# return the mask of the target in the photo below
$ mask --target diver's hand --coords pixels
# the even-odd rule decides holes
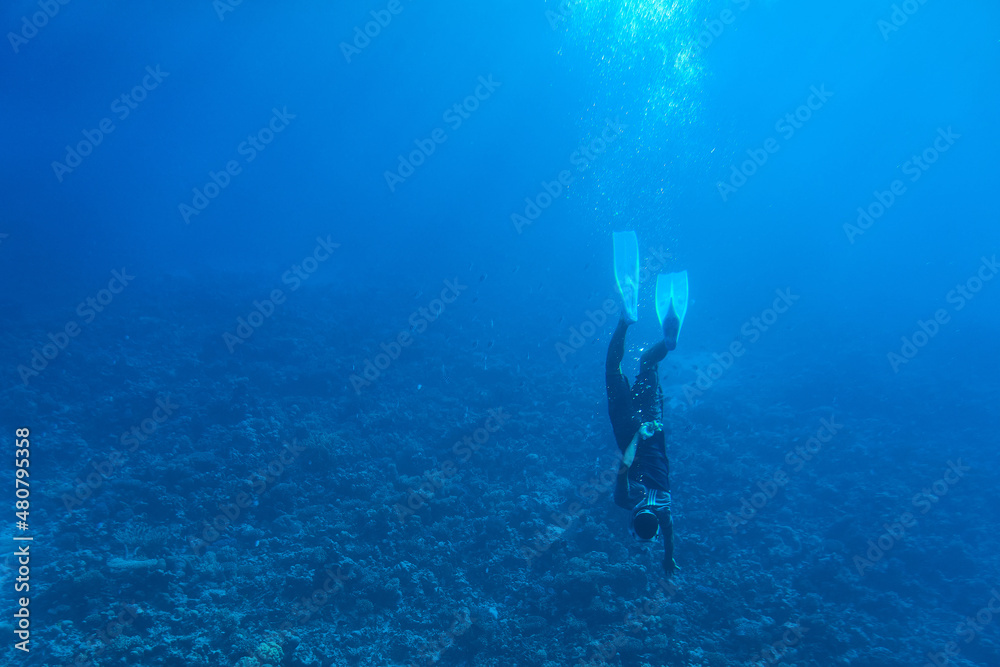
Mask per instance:
[[[650,422],[643,423],[639,430],[639,436],[643,439],[647,439],[653,436],[657,431],[662,430],[662,424],[657,421],[652,421]]]
[[[676,563],[673,558],[665,558],[663,562],[664,571],[667,578],[672,578],[680,569]]]

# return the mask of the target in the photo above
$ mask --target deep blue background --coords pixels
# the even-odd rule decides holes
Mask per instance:
[[[0,51],[4,215],[0,223],[0,304],[31,327],[54,331],[72,316],[75,303],[104,286],[111,270],[125,267],[148,287],[164,276],[189,276],[210,288],[223,272],[250,273],[271,284],[329,234],[342,248],[315,277],[333,292],[373,296],[361,312],[353,305],[341,317],[404,323],[449,278],[473,285],[478,299],[453,310],[460,333],[449,344],[486,351],[486,340],[518,360],[530,382],[532,359],[558,364],[557,345],[613,292],[611,231],[637,229],[643,252],[662,246],[675,258],[667,270],[690,270],[692,302],[667,389],[673,396],[774,300],[775,290],[789,288],[801,298],[724,378],[759,400],[880,418],[913,438],[896,463],[942,464],[950,456],[995,460],[996,405],[1000,282],[990,282],[964,310],[954,313],[945,296],[1000,250],[997,193],[997,4],[930,0],[885,40],[876,24],[892,14],[891,3],[853,1],[804,6],[793,2],[705,3],[598,2],[573,5],[567,20],[550,27],[546,3],[411,3],[349,64],[339,48],[383,3],[284,2],[280,8],[244,2],[220,21],[209,0],[171,6],[143,1],[99,8],[78,0],[67,5],[15,55],[5,38]],[[247,135],[265,126],[276,106],[297,115],[293,123],[201,214],[185,225],[177,208],[232,158]],[[575,148],[600,132],[609,117],[630,127],[538,220],[518,234],[509,218],[564,168]],[[897,177],[903,163],[950,127],[962,138],[869,230],[850,244],[842,227]],[[170,76],[61,184],[50,164],[110,113],[111,100],[140,82],[147,66],[160,66]],[[393,194],[383,173],[439,126],[446,109],[474,91],[479,76],[492,76],[503,85]],[[716,184],[775,132],[774,122],[806,101],[811,86],[824,86],[835,95],[725,203]],[[953,318],[911,362],[894,373],[886,357],[940,307]],[[604,344],[587,345],[568,362],[572,379],[600,391]],[[650,342],[656,334],[649,283],[632,343]],[[691,45],[727,7],[737,18],[699,54]],[[35,3],[12,2],[0,14],[3,31],[16,30]],[[21,342],[2,375],[12,385],[35,340]],[[933,434],[973,433],[959,448],[936,446]],[[233,297],[233,315],[247,312],[250,299]]]

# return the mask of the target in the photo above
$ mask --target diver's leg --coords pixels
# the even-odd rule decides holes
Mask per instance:
[[[614,332],[611,340],[609,344],[606,361],[606,372],[610,378],[611,373],[616,373],[623,377],[620,366],[624,356],[624,347],[626,334],[629,324],[626,319],[622,316]]]
[[[661,419],[661,395],[658,374],[658,365],[665,357],[667,353],[667,346],[663,340],[645,351],[640,358],[640,368],[633,390],[633,400],[635,408],[639,411],[643,422]]]
[[[609,414],[616,440],[621,451],[627,447],[637,427],[628,380],[621,370],[621,365],[624,355],[624,347],[626,331],[629,324],[623,316],[620,320],[609,344],[606,362],[606,383]]]
[[[650,371],[655,373],[657,365],[664,359],[668,352],[666,343],[661,340],[655,345],[646,350],[640,357],[640,375],[645,372]]]

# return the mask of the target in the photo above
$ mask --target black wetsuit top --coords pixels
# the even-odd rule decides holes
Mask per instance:
[[[666,453],[665,433],[661,430],[656,432],[651,438],[640,441],[637,446],[634,460],[629,472],[630,480],[663,491],[669,491],[669,463]]]

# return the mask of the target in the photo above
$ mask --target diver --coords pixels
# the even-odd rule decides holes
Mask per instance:
[[[666,430],[662,417],[662,394],[658,374],[658,365],[675,347],[687,308],[688,272],[658,275],[656,291],[656,307],[664,338],[641,355],[639,372],[632,387],[621,370],[627,327],[638,320],[638,243],[634,232],[616,232],[614,236],[616,280],[624,303],[623,313],[609,345],[606,363],[606,382],[610,420],[615,438],[622,455],[614,496],[615,504],[631,512],[630,523],[631,532],[639,541],[650,542],[662,533],[664,548],[663,567],[667,577],[672,577],[679,569],[674,559],[673,532],[669,478],[669,462],[666,452]]]

